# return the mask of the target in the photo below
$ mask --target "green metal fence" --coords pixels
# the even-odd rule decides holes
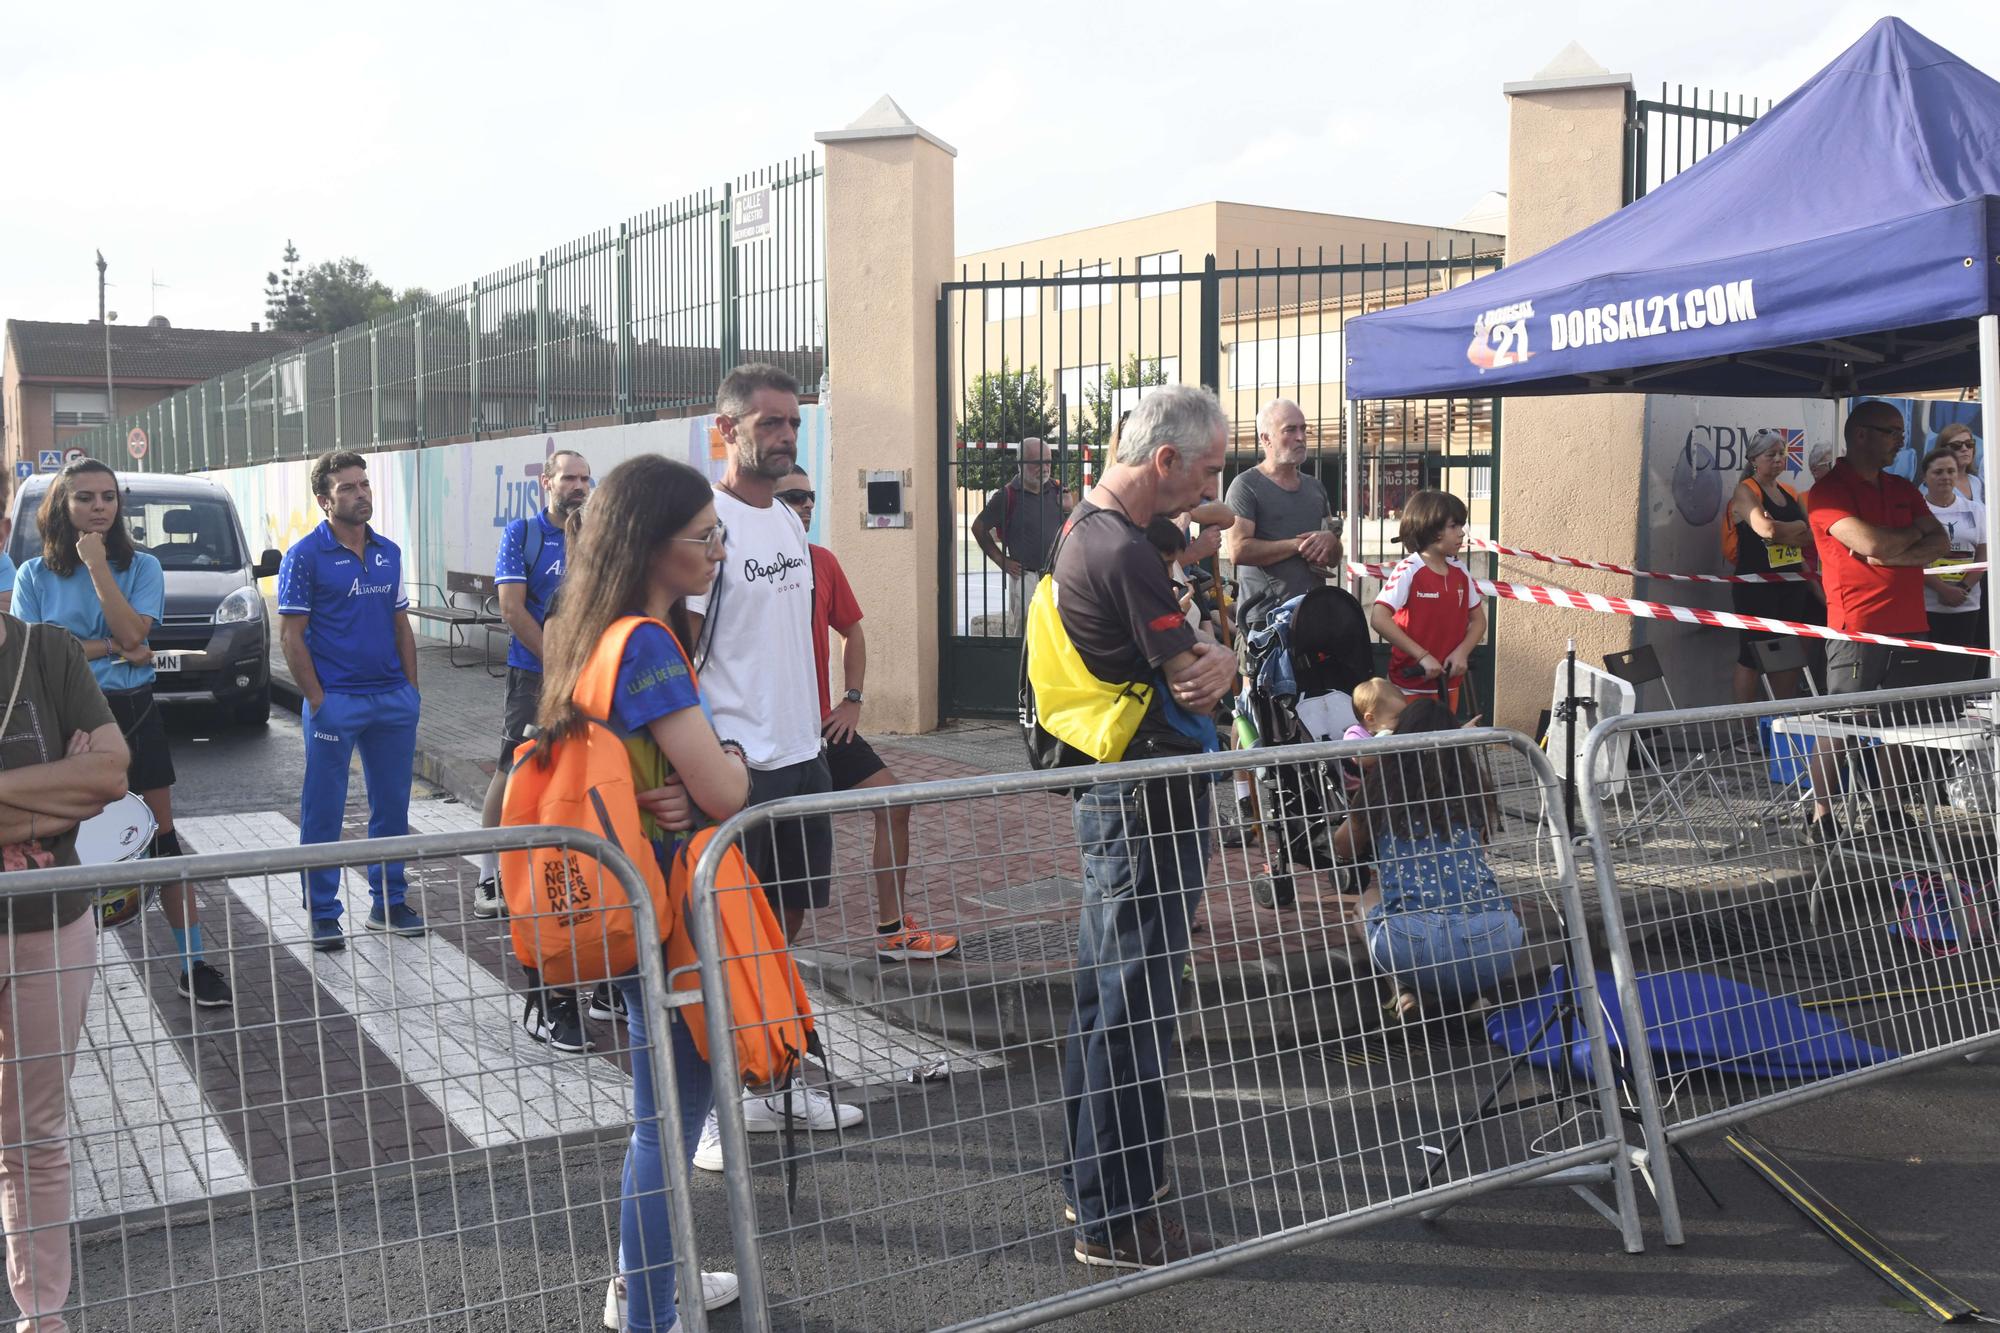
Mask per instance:
[[[826,367],[822,165],[810,155],[781,163],[558,246],[408,309],[335,333],[289,353],[230,372],[65,442],[119,468],[176,473],[311,457],[328,450],[397,447],[541,430],[577,421],[622,422],[709,403],[725,367],[747,360],[775,361],[810,388],[820,383]],[[134,429],[144,431],[148,446],[137,462],[128,448]]]
[[[1625,156],[1624,202],[1630,204],[1724,145],[1771,108],[1771,101],[1679,85],[1671,90],[1663,83],[1659,100],[1646,100],[1628,92]]]

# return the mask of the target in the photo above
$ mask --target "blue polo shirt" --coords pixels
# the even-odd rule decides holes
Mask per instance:
[[[110,638],[101,602],[88,571],[79,565],[69,576],[59,576],[37,555],[20,567],[14,585],[13,614],[23,621],[61,626],[82,641]],[[158,624],[164,612],[164,579],[161,565],[153,555],[139,550],[124,570],[112,569],[114,583],[134,611]],[[131,664],[118,657],[102,657],[89,662],[100,689],[109,692],[127,691],[152,684],[157,676],[152,667]]]
[[[565,533],[562,528],[549,522],[545,509],[530,517],[509,522],[502,536],[495,567],[495,584],[522,583],[526,587],[525,607],[538,626],[545,622],[550,604],[566,573]],[[537,673],[543,670],[541,661],[516,638],[511,640],[507,660],[509,667]]]
[[[384,693],[407,685],[396,643],[396,616],[408,608],[402,585],[400,547],[368,529],[364,561],[338,542],[325,521],[286,551],[278,576],[278,601],[280,614],[309,616],[305,640],[322,687],[329,692],[366,695]]]
[[[17,579],[17,567],[9,554],[0,551],[0,592],[9,592],[14,589]]]

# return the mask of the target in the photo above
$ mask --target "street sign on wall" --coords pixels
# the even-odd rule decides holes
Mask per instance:
[[[38,450],[38,469],[43,472],[55,472],[61,468],[63,455],[61,451],[53,449]]]
[[[141,427],[133,427],[129,433],[127,439],[127,449],[132,459],[136,461],[141,460],[145,457],[149,446],[149,442],[146,431]]]

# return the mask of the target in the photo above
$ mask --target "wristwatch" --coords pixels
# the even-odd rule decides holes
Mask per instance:
[[[858,689],[851,688],[846,690],[843,697],[844,701],[859,704],[863,703],[863,693]]]

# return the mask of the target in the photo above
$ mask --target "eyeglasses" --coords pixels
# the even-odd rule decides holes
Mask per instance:
[[[693,537],[673,537],[671,541],[703,545],[711,551],[726,551],[726,526],[718,520],[706,535]]]
[[[1906,438],[1905,429],[1901,426],[1882,426],[1861,422],[1861,429],[1880,435],[1893,438],[1900,442]]]
[[[816,490],[789,490],[776,493],[776,498],[794,507],[801,507],[816,504]]]

